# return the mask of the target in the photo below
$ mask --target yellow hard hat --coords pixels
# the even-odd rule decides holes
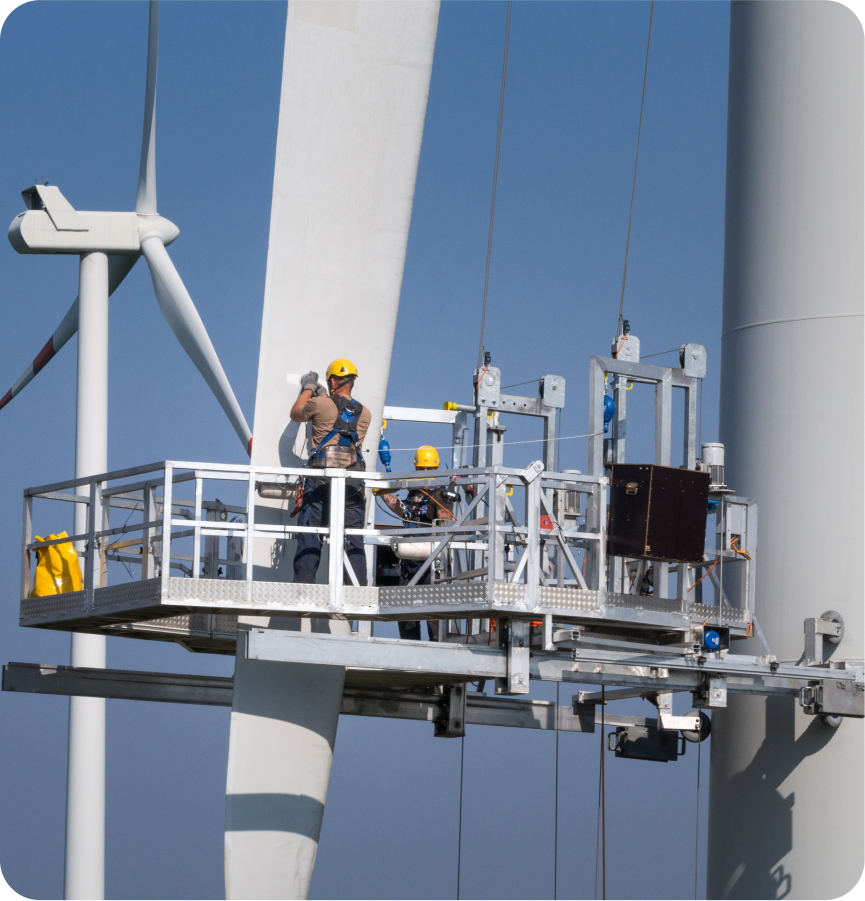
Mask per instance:
[[[356,367],[350,360],[343,358],[338,358],[329,365],[326,372],[326,381],[333,377],[343,378],[350,376],[358,377],[358,373]]]
[[[438,468],[439,464],[439,457],[437,451],[434,447],[426,445],[417,449],[414,459],[415,469],[431,469]]]

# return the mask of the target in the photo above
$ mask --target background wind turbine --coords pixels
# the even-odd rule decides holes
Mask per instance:
[[[145,105],[141,156],[135,213],[76,211],[54,185],[35,185],[22,193],[29,210],[15,218],[9,229],[9,241],[19,253],[78,254],[82,256],[98,253],[108,257],[104,279],[109,296],[116,289],[142,254],[149,266],[158,303],[167,323],[210,387],[249,454],[252,435],[197,310],[165,248],[179,236],[179,228],[157,213],[155,159],[155,127],[158,42],[158,0],[151,0],[150,7]],[[50,340],[10,391],[0,401],[0,408],[9,402],[41,369],[79,328],[82,299],[80,293]]]
[[[22,389],[76,330],[79,334],[77,389],[75,473],[77,479],[107,471],[108,317],[108,299],[142,254],[148,262],[159,306],[168,324],[216,396],[249,453],[252,435],[199,315],[164,246],[176,238],[180,229],[157,213],[155,170],[155,102],[158,44],[158,0],[150,0],[144,125],[136,207],[133,213],[75,211],[55,185],[36,185],[22,192],[28,211],[17,216],[9,227],[9,241],[20,254],[79,254],[79,294],[62,323],[30,368],[0,402],[1,407]],[[105,849],[105,700],[92,698],[70,698],[64,891],[65,898],[103,898]],[[106,637],[72,633],[71,660],[72,666],[106,667]],[[86,528],[86,508],[80,503],[75,508],[74,534],[82,534]],[[89,495],[87,485],[77,491]]]

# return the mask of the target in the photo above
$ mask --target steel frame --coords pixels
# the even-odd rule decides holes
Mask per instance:
[[[659,729],[689,729],[693,719],[672,716],[672,692],[692,691],[696,707],[723,707],[729,692],[798,695],[810,713],[843,705],[831,715],[865,715],[861,662],[817,660],[811,636],[806,665],[780,665],[769,651],[761,657],[706,651],[701,642],[705,627],[721,628],[732,639],[748,637],[759,625],[753,615],[757,513],[753,500],[720,494],[715,547],[695,566],[677,565],[677,598],[663,597],[669,563],[660,564],[654,597],[623,591],[631,572],[638,586],[641,562],[609,557],[606,552],[606,465],[624,461],[627,383],[637,381],[656,385],[656,462],[669,466],[673,386],[687,391],[683,454],[688,467],[696,467],[696,393],[699,377],[675,369],[593,356],[590,374],[590,474],[553,472],[555,413],[564,404],[564,379],[545,375],[536,400],[501,394],[499,370],[489,366],[475,372],[475,403],[425,418],[453,425],[455,468],[422,474],[316,470],[330,485],[330,519],[325,527],[256,523],[257,485],[287,485],[309,475],[309,470],[169,461],[25,490],[22,540],[21,625],[177,640],[188,635],[193,647],[225,653],[240,641],[239,653],[258,659],[338,665],[378,674],[379,683],[447,684],[479,679],[494,679],[498,694],[526,694],[531,679],[618,685],[631,694],[649,696],[659,709]],[[346,481],[362,485],[371,511],[373,491],[452,486],[466,493],[453,521],[405,530],[377,527],[368,513],[364,529],[344,528]],[[318,533],[329,548],[327,585],[256,581],[253,564],[255,541],[285,539],[298,532]],[[427,554],[410,585],[400,587],[360,586],[344,552],[346,536],[359,535],[370,548],[427,541]],[[78,542],[84,561],[84,590],[45,598],[28,598],[31,550],[65,541]],[[544,458],[521,470],[502,466],[501,411],[544,418]],[[86,505],[87,530],[70,538],[33,542],[32,505],[35,498]],[[236,614],[343,617],[358,624],[351,636],[237,627]],[[373,638],[369,621],[443,618],[448,623],[438,644]],[[229,507],[205,498],[205,484],[232,480],[246,484],[246,507]],[[107,585],[109,560],[140,563],[141,581]],[[603,394],[610,375],[618,405],[611,438],[603,447]],[[702,569],[715,585],[718,603],[710,606],[688,598]],[[468,412],[475,414],[475,461],[481,465],[464,468]],[[109,515],[113,507],[139,514],[142,521],[112,528]],[[178,554],[172,542],[192,537],[193,554]],[[194,500],[176,499],[174,490],[191,481]],[[724,581],[724,568],[735,562],[738,579]],[[450,715],[441,734],[455,734],[457,718]],[[472,554],[472,569],[461,568],[458,553]],[[520,517],[511,498],[517,491],[524,497]],[[232,522],[216,518],[220,510],[237,514]],[[834,624],[808,634],[838,634]],[[214,578],[222,564],[230,578]],[[418,584],[431,569],[432,584]]]

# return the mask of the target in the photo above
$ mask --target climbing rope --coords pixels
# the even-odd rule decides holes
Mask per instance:
[[[622,334],[623,314],[623,308],[628,261],[629,248],[637,173],[643,114],[652,27],[654,4],[654,0],[651,1],[650,15],[643,85],[638,130],[638,134],[632,190],[626,245],[623,276],[617,327],[617,335]]]
[[[492,194],[486,265],[478,359],[478,370],[482,364],[483,360],[485,321],[486,314],[491,255],[493,237],[498,175],[506,81],[513,0],[509,0],[508,5],[502,75],[500,101]]]

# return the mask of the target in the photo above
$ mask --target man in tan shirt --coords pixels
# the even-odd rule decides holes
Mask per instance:
[[[318,373],[308,372],[301,381],[301,393],[289,412],[293,422],[312,422],[312,445],[308,464],[312,468],[344,468],[350,470],[366,470],[361,449],[371,418],[369,410],[350,396],[358,371],[348,359],[337,359],[327,368],[326,379],[330,397],[318,381]],[[329,521],[330,488],[328,479],[309,477],[304,480],[304,491],[298,525],[307,526],[326,526]],[[314,583],[321,557],[321,538],[314,533],[300,533],[294,563],[294,582]],[[363,528],[365,503],[362,484],[348,480],[346,484],[345,528]],[[360,584],[367,584],[365,555],[362,536],[347,536],[346,541],[346,556]],[[347,572],[344,581],[351,584]]]

